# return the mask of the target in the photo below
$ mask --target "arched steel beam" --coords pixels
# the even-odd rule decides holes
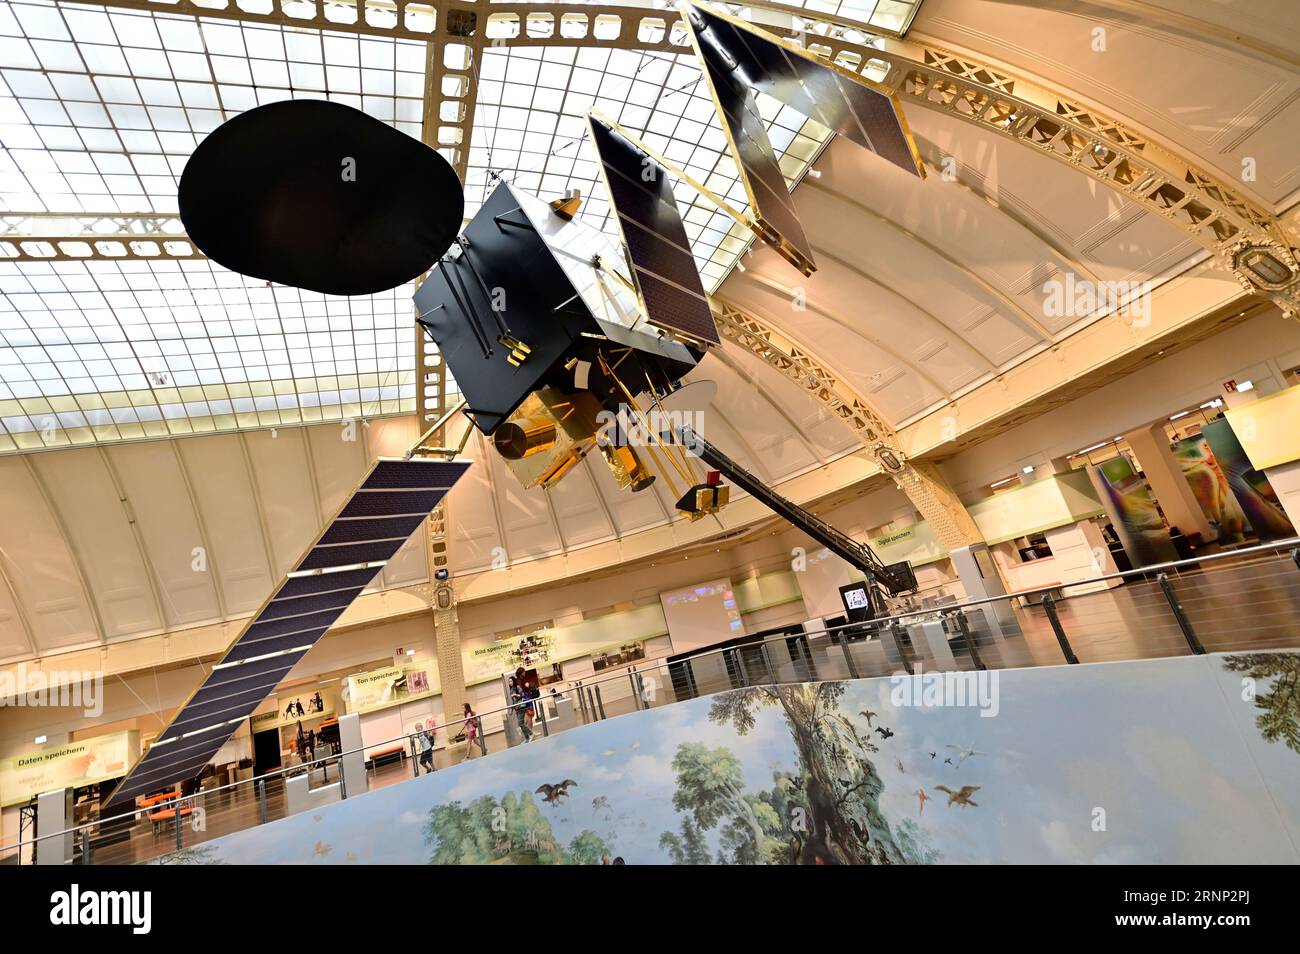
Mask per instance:
[[[194,514],[200,542],[205,558],[205,564],[211,580],[220,618],[225,622],[231,618],[218,567],[218,563],[204,518],[201,512],[191,476],[177,441],[173,439],[167,442],[186,493],[186,498]]]
[[[797,384],[847,426],[863,444],[879,466],[908,497],[947,548],[953,550],[982,541],[982,535],[959,500],[931,465],[908,461],[900,450],[897,435],[881,415],[816,356],[754,314],[714,299],[715,318],[723,338],[743,348]]]
[[[97,445],[96,451],[123,509],[148,585],[160,627],[165,631],[170,629],[163,598],[164,591],[162,583],[120,478],[110,456],[103,445]]]
[[[833,263],[851,274],[872,285],[883,290],[892,297],[905,304],[910,310],[924,319],[924,323],[937,333],[959,340],[973,353],[978,354],[983,364],[990,369],[996,367],[990,359],[963,338],[958,330],[949,326],[926,308],[874,276],[861,267],[815,243],[812,247],[818,258]],[[1029,329],[1041,342],[1051,342],[1051,335],[1041,325],[1036,328],[1031,325]]]
[[[93,622],[97,630],[101,645],[108,645],[108,635],[104,616],[97,597],[91,585],[85,562],[81,557],[62,514],[30,454],[22,454],[21,458],[29,476],[47,510],[71,561],[76,577],[76,582],[82,593]]]
[[[985,293],[995,298],[1015,316],[1022,325],[1026,325],[1043,340],[1050,341],[1054,339],[1052,333],[1031,312],[1005,292],[978,274],[975,270],[959,261],[953,256],[925,238],[891,218],[842,193],[823,185],[815,179],[804,182],[802,187],[824,195],[839,203],[849,206],[907,239],[920,245],[976,284]]]

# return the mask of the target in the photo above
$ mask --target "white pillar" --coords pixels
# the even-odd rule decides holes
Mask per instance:
[[[36,835],[39,840],[37,848],[37,863],[43,865],[71,864],[73,848],[73,836],[69,834],[50,838],[45,837],[66,831],[69,825],[67,810],[68,799],[65,789],[38,794],[37,801]]]
[[[1199,532],[1203,542],[1208,543],[1217,539],[1218,531],[1210,523],[1191,489],[1181,467],[1170,448],[1163,423],[1157,423],[1124,435],[1133,451],[1170,526],[1176,526],[1186,537]]]
[[[991,552],[986,544],[978,543],[952,550],[949,555],[965,591],[966,600],[975,600],[1005,595],[1006,591]],[[1020,633],[1018,622],[1008,598],[984,604],[982,608],[992,634],[1013,635]]]
[[[340,760],[342,765],[342,780],[347,797],[352,797],[368,791],[368,785],[359,719],[359,714],[353,713],[339,717],[339,727],[341,751],[345,753]]]

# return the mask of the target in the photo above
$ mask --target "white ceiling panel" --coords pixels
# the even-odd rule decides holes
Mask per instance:
[[[124,443],[106,450],[106,454],[127,498],[157,582],[164,615],[169,628],[182,628],[222,619],[223,615],[216,588],[216,578],[207,564],[206,541],[174,444],[169,441]]]
[[[318,502],[314,475],[307,449],[309,431],[303,427],[249,432],[242,436],[255,481],[265,526],[271,544],[278,576],[296,563],[325,524],[321,506]]]
[[[80,572],[54,514],[47,505],[27,460],[20,458],[2,458],[0,462],[0,559],[4,560],[6,573],[25,612],[38,648],[45,651],[100,641],[99,627],[82,585]]]
[[[562,481],[547,491],[566,547],[573,548],[605,541],[613,538],[614,530],[600,502],[596,497],[596,489],[585,468],[577,468]]]
[[[165,626],[154,596],[151,575],[134,536],[118,492],[99,449],[80,449],[57,455],[34,455],[30,460],[56,511],[68,542],[82,568],[98,612],[105,636],[108,640],[164,630]]]
[[[238,435],[215,435],[207,437],[178,441],[177,446],[194,489],[203,523],[207,530],[212,550],[210,564],[216,571],[229,615],[245,615],[253,612],[268,598],[278,573],[273,573],[263,519],[258,506]]]
[[[452,565],[459,571],[479,570],[493,566],[495,556],[504,559],[504,549],[494,555],[494,549],[504,546],[497,520],[495,496],[489,469],[476,465],[484,458],[485,448],[481,435],[475,432],[470,438],[463,455],[476,462],[457,483],[447,497],[447,510],[451,516],[449,549]]]

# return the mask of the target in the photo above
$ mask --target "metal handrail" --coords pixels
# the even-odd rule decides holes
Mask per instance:
[[[345,757],[395,743],[409,741],[416,733],[404,733],[398,736],[288,767],[282,767],[251,778],[158,802],[146,809],[132,808],[101,817],[93,821],[45,835],[0,846],[1,852],[46,840],[67,836],[114,821],[145,812],[151,813],[178,807],[200,795],[204,796],[244,786],[251,786],[289,774],[308,770]],[[489,710],[438,725],[439,730],[467,724],[471,719],[479,723],[479,732],[483,733],[482,720],[484,716],[517,711],[540,700],[530,700]],[[621,679],[628,674],[625,670],[597,679],[575,680],[575,684],[565,693]]]
[[[957,614],[968,608],[1117,579],[1161,573],[1173,569],[1263,553],[1279,554],[1289,548],[1300,569],[1300,536],[1256,546],[1146,566],[1130,570],[951,604],[922,609],[816,630],[805,630],[794,636],[834,636],[844,630],[860,631],[863,626],[877,627],[918,616]],[[309,772],[316,766],[393,743],[408,741],[414,734],[405,733],[399,736],[289,767],[283,767],[255,777],[157,803],[146,811],[152,812],[182,806],[187,800],[245,786],[250,786],[305,769]],[[146,810],[133,808],[64,830],[0,846],[1,852],[46,840],[69,836]],[[648,661],[650,668],[679,665],[752,647],[742,645],[702,650],[670,661],[666,658]],[[641,673],[645,671],[633,665],[605,677],[575,681],[566,692],[577,691],[625,678],[629,672]],[[482,716],[516,711],[536,700],[513,704],[473,714],[482,734]],[[462,718],[437,726],[444,729],[467,724],[470,719]],[[782,635],[759,641],[758,645],[789,636]]]
[[[1009,600],[1112,580],[1138,576],[1144,576],[1176,568],[1258,553],[1270,552],[1277,553],[1288,548],[1293,550],[1300,549],[1300,536],[1252,547],[1146,566],[1139,568],[1078,580],[1064,581],[1050,585],[986,597],[953,604],[909,611],[885,617],[874,618],[862,623],[851,623],[815,632],[807,632],[806,635],[815,635],[868,625],[886,624],[911,617],[936,613],[949,614],[959,612],[965,609],[1005,600]]]

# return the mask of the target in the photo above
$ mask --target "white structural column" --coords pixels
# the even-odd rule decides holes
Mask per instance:
[[[1179,463],[1172,453],[1163,421],[1137,429],[1124,436],[1136,457],[1169,524],[1189,536],[1198,532],[1204,542],[1211,542],[1218,538],[1218,531],[1212,525],[1196,499]]]

